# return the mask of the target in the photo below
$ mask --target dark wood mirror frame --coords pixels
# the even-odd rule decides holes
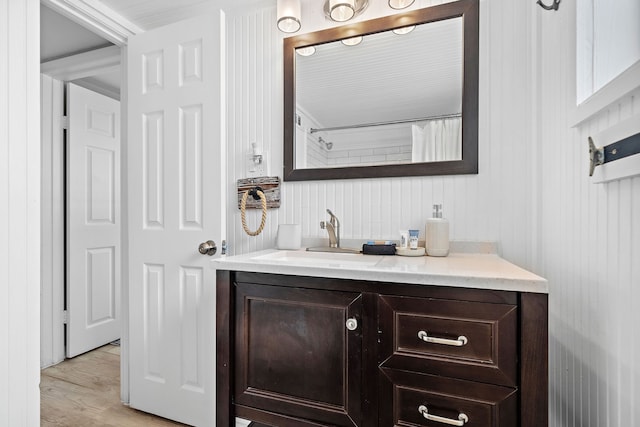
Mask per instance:
[[[284,76],[284,181],[294,181],[340,179],[441,175],[464,174],[478,174],[478,80],[479,58],[479,0],[460,0],[458,1],[324,30],[287,38],[283,41]],[[403,27],[444,20],[458,17],[463,17],[463,62],[462,139],[462,160],[387,165],[307,169],[295,169],[295,116],[296,106],[295,49],[303,47],[321,44],[361,35],[366,35]]]

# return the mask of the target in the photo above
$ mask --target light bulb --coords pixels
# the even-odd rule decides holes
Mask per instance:
[[[406,8],[410,6],[414,3],[414,0],[389,0],[388,3],[391,8],[396,9],[402,9]]]
[[[393,29],[392,32],[399,35],[407,34],[414,30],[415,29],[415,25],[410,26]]]
[[[296,53],[302,56],[309,56],[313,55],[316,51],[315,47],[313,46],[309,46],[307,47],[297,48],[296,51]]]
[[[342,22],[347,21],[354,17],[355,13],[355,0],[331,0],[329,9],[330,13],[331,19],[338,22]]]
[[[350,38],[341,40],[342,43],[347,46],[354,46],[359,44],[362,42],[363,38],[362,36],[356,36]]]

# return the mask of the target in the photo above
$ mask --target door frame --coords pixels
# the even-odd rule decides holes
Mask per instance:
[[[111,70],[119,65],[121,69],[121,94],[120,98],[121,130],[121,147],[127,148],[127,78],[126,49],[127,37],[144,31],[116,13],[106,8],[99,10],[81,0],[69,0],[63,3],[55,0],[43,0],[42,3],[109,41],[113,42],[115,46],[101,49],[41,64],[41,72],[57,80],[72,80]],[[127,241],[128,230],[127,149],[121,149],[121,240],[122,244],[121,257],[121,315],[122,319],[121,346],[121,400],[125,403],[129,403],[129,336],[128,332],[129,326],[128,248]],[[64,325],[64,314],[55,298],[50,301],[41,301],[41,310],[50,310],[54,324]],[[64,235],[42,228],[41,237],[43,242],[51,239],[52,248],[64,249]],[[64,295],[64,282],[60,280],[53,280],[47,289],[41,289],[42,294],[55,295]],[[64,350],[64,342],[58,342],[65,337],[57,333],[55,337],[46,337],[52,340],[54,351]],[[62,262],[62,266],[56,264],[57,268],[64,268],[64,258],[57,257],[52,260],[52,264]],[[64,200],[53,200],[52,210],[60,208],[56,204],[64,205]],[[50,164],[52,159],[45,158],[44,153],[41,162]],[[51,130],[62,133],[62,128]],[[56,177],[56,182],[62,182],[61,177]],[[48,277],[44,271],[41,277]],[[66,126],[60,121],[61,127]],[[44,263],[41,259],[41,268]]]
[[[64,179],[64,130],[69,122],[64,117],[65,100],[65,85],[67,81],[111,71],[120,64],[120,47],[113,46],[41,64],[41,110],[43,126],[41,135],[43,144],[51,144],[42,148],[42,201],[50,200],[49,204],[43,202],[41,210],[42,220],[41,235],[43,243],[41,258],[42,277],[41,282],[41,315],[42,319],[41,338],[41,369],[65,360],[64,325],[64,296],[65,243],[64,226],[65,222]],[[111,92],[104,90],[102,94],[113,97]]]

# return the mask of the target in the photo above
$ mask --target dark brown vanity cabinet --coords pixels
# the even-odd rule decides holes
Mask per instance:
[[[547,425],[547,295],[540,294],[292,276],[243,272],[218,271],[217,298],[217,426],[235,426],[234,416],[277,427],[300,426],[393,426],[542,427]]]

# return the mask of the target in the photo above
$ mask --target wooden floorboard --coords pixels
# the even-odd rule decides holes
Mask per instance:
[[[151,426],[149,427],[180,426],[184,425],[129,408],[120,402],[120,347],[108,345],[45,369],[41,373],[41,426],[46,427],[77,426],[124,427]]]

